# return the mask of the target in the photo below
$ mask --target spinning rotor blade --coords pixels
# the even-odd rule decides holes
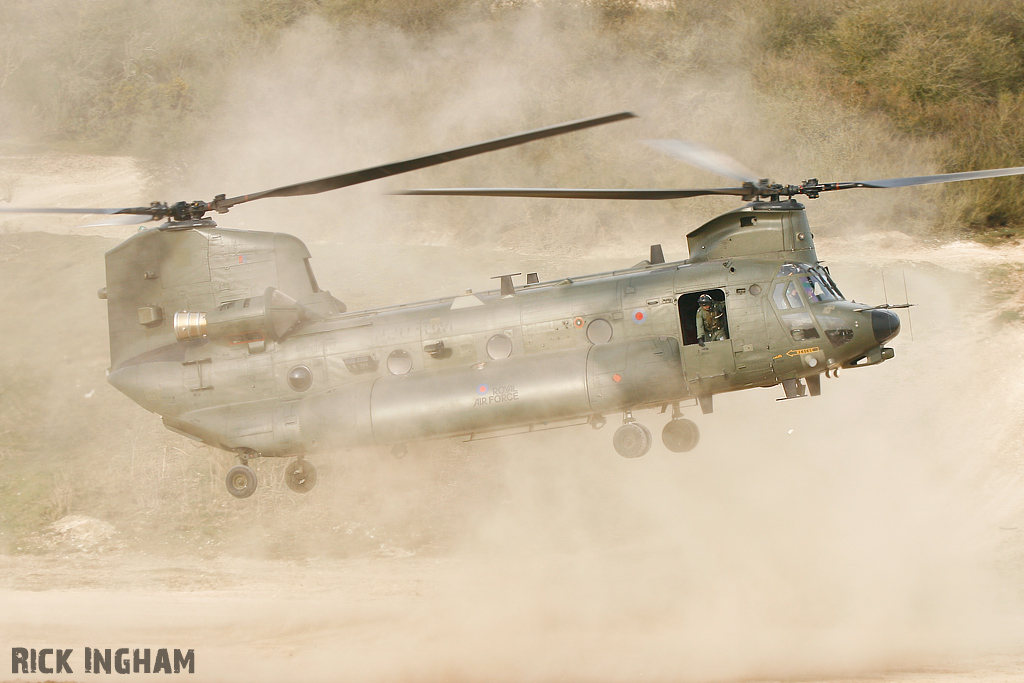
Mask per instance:
[[[528,142],[634,117],[632,112],[620,112],[615,114],[580,120],[534,130],[467,146],[324,178],[281,187],[253,194],[226,199],[215,200],[211,208],[221,212],[241,203],[269,197],[297,196],[315,194],[370,181],[521,144]]]
[[[808,180],[798,186],[777,184],[763,180],[746,182],[743,187],[694,189],[572,189],[544,188],[452,188],[407,190],[395,193],[405,195],[431,195],[555,198],[653,200],[673,199],[712,195],[736,195],[748,201],[766,197],[775,202],[781,197],[792,197],[796,195],[805,195],[812,199],[817,198],[821,192],[860,188],[892,188],[1019,175],[1024,175],[1024,167],[1006,168],[868,181],[859,181],[832,183],[819,183],[817,179]]]
[[[87,228],[126,225],[140,224],[156,219],[151,215],[115,215],[110,218],[91,223],[78,225],[74,227],[81,228]]]
[[[715,149],[693,142],[684,141],[676,139],[645,140],[647,145],[701,169],[723,176],[744,182],[754,183],[758,182],[758,177],[733,158]]]
[[[403,195],[429,195],[552,198],[583,199],[605,199],[658,200],[684,198],[709,195],[724,195],[749,196],[754,190],[748,187],[730,188],[686,189],[572,189],[524,188],[455,188],[407,190],[393,193]]]
[[[900,178],[848,183],[854,187],[879,188],[891,188],[961,181],[968,180],[1001,177],[1024,174],[1024,167],[1007,168],[940,174],[935,175]],[[837,185],[846,185],[847,183],[837,183]]]
[[[144,216],[152,216],[154,211],[153,207],[115,208],[37,208],[0,207],[0,212],[7,213],[38,213],[61,214],[126,214]]]
[[[220,194],[211,202],[200,201],[169,204],[155,202],[147,207],[103,208],[84,208],[0,207],[0,212],[10,213],[126,214],[149,217],[141,221],[165,218],[181,221],[201,219],[208,211],[227,212],[232,206],[264,198],[310,195],[354,185],[431,166],[558,135],[635,117],[632,112],[620,112],[614,114],[578,120],[503,137],[471,145],[319,179],[276,188],[252,194],[228,198]]]

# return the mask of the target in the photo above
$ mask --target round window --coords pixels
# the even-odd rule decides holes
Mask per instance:
[[[298,392],[303,392],[310,388],[313,380],[311,371],[305,366],[300,365],[293,368],[288,372],[287,380],[291,388]]]
[[[510,356],[513,348],[511,340],[506,336],[502,334],[491,336],[486,345],[486,350],[488,355],[491,359],[498,360],[506,358]]]
[[[412,367],[412,357],[405,349],[396,349],[390,353],[387,359],[387,367],[390,372],[395,375],[403,375],[409,372]]]
[[[598,318],[592,321],[587,328],[587,338],[593,344],[601,344],[609,342],[613,335],[613,329],[611,324],[605,319]]]

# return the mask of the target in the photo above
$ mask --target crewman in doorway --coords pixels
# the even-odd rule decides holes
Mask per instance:
[[[698,343],[703,346],[706,342],[723,340],[727,338],[725,326],[725,309],[724,302],[716,302],[710,295],[705,293],[698,298],[698,308],[696,314],[696,327]]]

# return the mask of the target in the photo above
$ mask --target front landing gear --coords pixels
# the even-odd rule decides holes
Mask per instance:
[[[315,484],[317,479],[317,473],[315,468],[305,460],[300,458],[289,464],[285,470],[285,481],[288,487],[293,491],[299,493],[305,493],[311,491]]]
[[[625,415],[625,423],[617,429],[613,436],[613,446],[619,455],[626,458],[637,458],[646,454],[650,449],[653,441],[650,431],[643,425],[634,421],[630,412]]]
[[[697,426],[693,421],[679,417],[674,417],[671,421],[664,426],[662,433],[662,440],[667,449],[676,453],[681,453],[693,450],[699,442],[699,431]]]
[[[255,491],[257,487],[257,478],[253,470],[245,464],[240,464],[231,468],[227,474],[226,479],[226,484],[228,492],[237,498],[246,498],[252,495]]]

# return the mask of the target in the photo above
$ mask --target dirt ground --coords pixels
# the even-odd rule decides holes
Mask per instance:
[[[1024,331],[1014,317],[1024,248],[921,243],[897,232],[821,235],[817,248],[848,297],[862,302],[913,300],[892,362],[825,380],[822,397],[776,402],[782,390],[754,390],[717,398],[713,415],[697,416],[702,442],[693,454],[673,455],[658,444],[637,462],[618,458],[610,448],[611,430],[570,429],[470,444],[442,442],[422,445],[401,461],[377,452],[351,453],[316,462],[322,480],[309,496],[295,497],[280,483],[280,463],[260,462],[261,487],[251,500],[235,501],[221,487],[227,457],[191,446],[104,383],[107,321],[94,291],[103,285],[102,254],[134,228],[73,231],[69,224],[20,219],[0,222],[1,336],[6,346],[0,383],[0,653],[13,648],[74,648],[71,675],[16,675],[0,664],[0,681],[83,680],[82,648],[194,648],[196,680],[539,681],[1024,681],[1024,381]],[[354,308],[487,286],[490,275],[528,267],[556,275],[598,271],[642,259],[646,244],[619,259],[583,258],[367,242],[363,244],[310,243],[319,281]],[[131,161],[115,159],[106,168],[114,186],[132,185]],[[85,166],[66,159],[37,175],[41,184],[73,167],[92,177]],[[647,410],[637,417],[657,432],[668,418]]]

